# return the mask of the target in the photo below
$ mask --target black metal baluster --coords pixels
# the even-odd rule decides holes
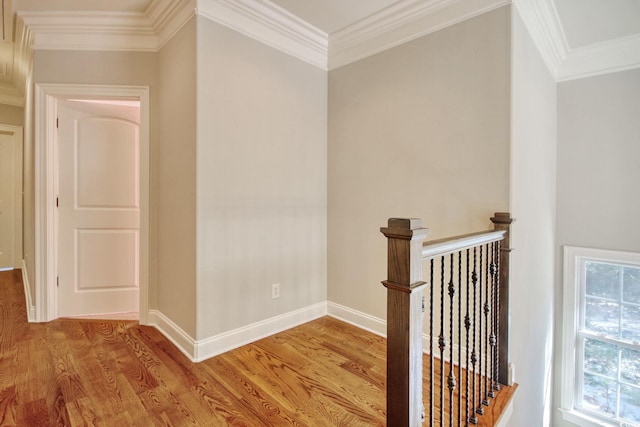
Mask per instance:
[[[430,322],[429,341],[430,349],[429,353],[430,357],[430,372],[429,376],[430,380],[430,392],[429,425],[433,427],[434,423],[434,351],[433,339],[434,335],[434,259],[430,259]]]
[[[483,415],[485,410],[482,406],[483,375],[482,377],[482,361],[485,356],[483,353],[483,335],[482,312],[478,317],[479,328],[478,338],[477,336],[479,349],[478,353],[479,359],[478,370],[479,376],[478,403],[476,407],[476,413]],[[483,246],[479,246],[479,251],[479,301],[482,307],[483,292],[482,292],[484,264],[483,250]]]
[[[489,394],[489,384],[488,361],[492,358],[490,353],[489,324],[490,326],[489,317],[490,312],[489,297],[489,290],[490,266],[491,260],[489,250],[489,244],[485,244],[486,259],[485,266],[485,301],[484,305],[485,327],[485,343],[484,366],[484,396],[482,404],[489,407],[488,392]]]
[[[500,322],[500,271],[501,246],[501,242],[499,240],[496,246],[496,263],[495,298],[495,308],[494,312],[495,324],[495,334],[496,338],[495,353],[495,375],[494,390],[499,391],[500,387],[498,380],[499,374],[499,359],[500,347],[499,342],[500,332],[499,328]]]
[[[491,379],[490,390],[488,394],[490,398],[496,398],[495,387],[496,378],[497,374],[495,361],[496,359],[496,322],[497,314],[496,297],[496,280],[497,272],[496,259],[497,255],[496,252],[497,242],[493,242],[491,245],[492,261],[490,266],[491,282],[491,302],[492,306],[491,321],[491,333],[490,337],[491,355]]]
[[[445,287],[445,259],[444,255],[441,259],[441,281],[440,308],[440,334],[439,338],[440,360],[440,426],[444,426],[445,399],[444,386],[445,382],[444,365],[446,344],[444,334],[444,309]]]
[[[448,293],[450,298],[450,318],[449,333],[450,353],[449,374],[447,383],[449,390],[449,413],[450,427],[453,427],[453,423],[455,414],[454,407],[454,391],[456,387],[456,378],[454,372],[454,314],[454,300],[456,288],[453,278],[454,276],[454,256],[452,252],[450,256],[450,264]]]
[[[462,251],[458,251],[458,284],[459,288],[458,297],[458,377],[459,381],[462,381],[462,292]],[[462,418],[462,394],[459,387],[458,394],[458,421],[457,425],[460,426]]]
[[[476,364],[477,360],[476,345],[476,330],[477,308],[477,280],[478,282],[476,255],[477,250],[474,246],[473,253],[473,271],[472,275],[473,293],[473,320],[472,329],[473,347],[471,356],[472,372],[472,405],[473,403],[471,414],[469,421],[474,424],[478,424],[478,420],[475,414],[477,389],[476,384]]]
[[[466,310],[465,319],[466,341],[466,362],[465,366],[466,370],[466,390],[465,401],[466,399],[465,408],[465,427],[468,426],[469,420],[469,402],[470,398],[469,387],[470,358],[469,336],[471,323],[470,318],[470,251],[468,248],[466,251]]]

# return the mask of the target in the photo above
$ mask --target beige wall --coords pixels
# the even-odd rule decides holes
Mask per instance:
[[[509,424],[515,426],[548,426],[551,412],[551,385],[553,337],[555,215],[556,209],[556,83],[544,63],[514,6],[512,22],[511,144],[510,185],[510,209],[517,222],[513,223],[511,246],[515,249],[511,254],[511,360],[515,365],[516,381],[520,385],[515,398],[513,415]]]
[[[10,105],[0,104],[0,124],[3,124],[17,126],[24,126],[24,108]]]
[[[199,16],[197,30],[197,281],[198,340],[203,338],[312,305],[326,300],[326,177],[327,76],[326,72]],[[280,282],[280,299],[271,299],[271,286]]]
[[[158,58],[160,99],[158,112],[159,116],[158,161],[158,226],[156,231],[158,236],[158,289],[156,301],[150,301],[150,305],[169,318],[192,337],[196,336],[196,272],[195,268],[196,258],[196,195],[196,68],[195,17],[160,50]]]
[[[509,137],[509,8],[502,8],[329,72],[329,91],[328,300],[380,318],[386,318],[386,294],[380,281],[386,279],[386,241],[378,229],[391,217],[421,217],[425,226],[431,228],[430,239],[490,228],[492,213],[508,209]]]
[[[632,70],[566,82],[558,84],[558,166],[557,255],[556,314],[558,319],[562,319],[562,273],[562,249],[565,245],[623,251],[640,252],[640,227],[637,222],[640,217],[640,201],[637,196],[640,174],[640,70]],[[558,351],[555,364],[557,378],[554,398],[555,408],[560,405],[561,353]],[[559,412],[555,410],[553,426],[567,427],[575,425],[563,420]],[[556,340],[556,349],[560,349],[562,337],[562,324],[558,321],[555,328]]]

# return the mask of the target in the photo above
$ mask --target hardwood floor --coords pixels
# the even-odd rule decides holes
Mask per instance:
[[[325,317],[196,364],[192,363],[155,329],[129,321],[78,320],[61,319],[44,324],[27,324],[23,287],[19,271],[0,272],[0,426],[7,426],[304,426],[380,426],[385,424],[385,339],[329,317]]]

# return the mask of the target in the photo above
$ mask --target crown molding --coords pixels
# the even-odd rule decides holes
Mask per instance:
[[[196,14],[233,29],[245,35],[323,69],[327,70],[328,46],[328,38],[327,34],[273,3],[269,1],[251,0],[197,0],[197,7]]]
[[[329,40],[330,55],[329,62],[329,69],[333,69],[399,45],[511,3],[511,0],[477,0],[472,2],[455,0],[403,0],[383,10],[344,29],[330,35]]]
[[[568,43],[562,29],[558,15],[552,0],[514,0],[514,4],[522,19],[528,31],[540,53],[547,67],[557,81],[558,71],[567,56],[569,50]]]
[[[145,14],[158,38],[157,49],[161,48],[195,15],[196,4],[196,0],[156,0],[151,3]]]
[[[624,37],[576,48],[571,48],[568,43],[552,0],[514,0],[515,6],[523,20],[526,27],[549,70],[556,81],[560,82],[631,69],[640,68],[640,35]]]
[[[605,42],[593,44],[579,48],[574,49],[570,49],[565,59],[558,68],[556,78],[559,82],[632,69],[640,68],[640,35],[636,35],[614,39]]]
[[[34,35],[33,44],[33,49],[92,50],[127,50],[152,51],[157,49],[158,42],[157,37],[145,16],[140,13],[126,12],[20,12],[18,15]]]
[[[14,57],[13,61],[14,65],[12,75],[12,80],[11,84],[0,86],[0,103],[22,107],[25,103],[24,97],[26,86],[31,74],[32,62],[32,48],[33,36],[29,28],[25,26],[22,19],[18,17],[15,24]]]
[[[158,51],[194,14],[196,0],[153,0],[145,12],[19,12],[18,16],[33,35],[33,49],[88,50],[145,51]]]

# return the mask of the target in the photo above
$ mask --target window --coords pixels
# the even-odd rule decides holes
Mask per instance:
[[[640,426],[640,254],[571,247],[565,247],[563,311],[563,334],[562,410],[565,418],[584,426],[601,425],[630,426]]]

